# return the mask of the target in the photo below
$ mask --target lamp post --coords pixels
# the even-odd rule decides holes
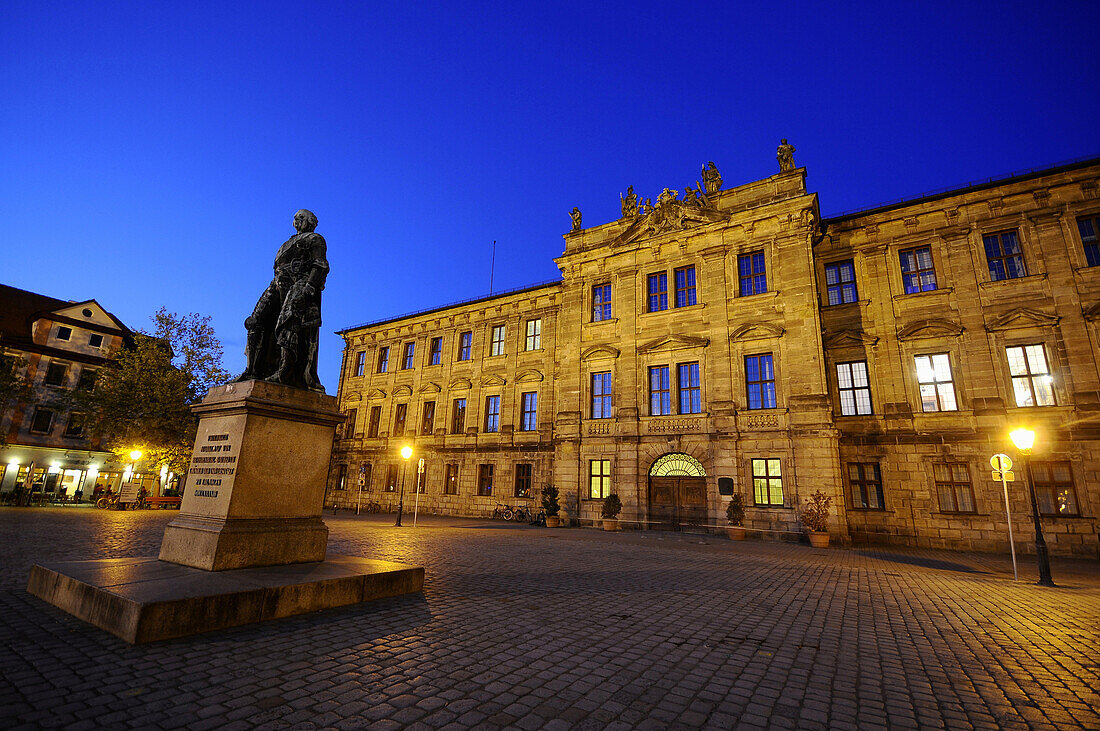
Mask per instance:
[[[133,483],[136,472],[136,462],[140,460],[143,454],[141,450],[135,449],[130,452],[129,455],[131,459],[130,474],[129,482]]]
[[[1033,480],[1031,479],[1029,459],[1035,439],[1035,431],[1025,428],[1018,428],[1010,433],[1010,437],[1019,452],[1022,467],[1021,472],[1027,482],[1030,494],[1035,533],[1035,544],[1039,574],[1038,585],[1055,587],[1051,574],[1048,551],[1042,531],[1041,522]]]
[[[400,453],[403,459],[401,477],[401,484],[399,496],[399,502],[395,527],[401,527],[402,523],[403,502],[403,498],[405,482],[405,474],[408,461],[412,454],[412,447],[407,446],[403,446]]]

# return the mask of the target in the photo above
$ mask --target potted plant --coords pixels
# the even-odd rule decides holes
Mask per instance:
[[[541,491],[541,504],[546,520],[546,526],[551,528],[560,526],[560,517],[559,519],[560,506],[558,501],[559,493],[558,489],[554,486],[550,484],[545,484]]]
[[[806,499],[800,513],[800,518],[808,533],[811,545],[816,548],[827,548],[829,544],[828,519],[832,499],[820,490],[816,490]]]
[[[745,514],[745,501],[743,496],[739,493],[731,496],[731,499],[726,509],[726,513],[728,522],[727,533],[731,540],[740,541],[745,539],[746,530],[743,526]]]
[[[617,518],[623,507],[620,499],[617,493],[610,493],[604,500],[601,511],[601,516],[603,520],[603,528],[607,531],[614,531],[619,530],[619,522]]]

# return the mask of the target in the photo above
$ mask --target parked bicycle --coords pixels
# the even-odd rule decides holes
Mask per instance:
[[[540,509],[540,510],[530,522],[531,525],[546,527],[546,515],[544,511]]]
[[[519,506],[513,509],[513,519],[517,522],[531,522],[533,518],[532,512],[528,506],[524,505],[525,506]]]
[[[116,493],[111,493],[99,498],[96,502],[96,507],[101,509],[116,508],[119,502],[119,495]]]
[[[379,502],[371,500],[367,502],[362,506],[362,510],[367,513],[381,513],[383,510],[382,506]]]
[[[514,516],[514,512],[512,507],[498,502],[492,515],[492,519],[512,520]]]

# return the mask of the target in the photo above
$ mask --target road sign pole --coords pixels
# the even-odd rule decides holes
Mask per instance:
[[[1017,563],[1014,545],[1014,539],[1007,487],[1007,480],[1003,472],[1001,481],[1003,488],[1006,510],[1006,518],[1007,520],[1014,575],[1014,580],[1018,582],[1018,576]]]

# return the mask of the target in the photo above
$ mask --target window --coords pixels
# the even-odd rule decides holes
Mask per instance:
[[[775,385],[775,379],[772,354],[745,356],[746,382],[748,405],[748,409],[764,409],[777,408]]]
[[[98,348],[102,346],[103,339],[103,335],[99,334],[91,334],[89,338],[89,346],[94,348]]]
[[[1086,260],[1087,266],[1100,266],[1100,221],[1100,217],[1093,217],[1089,218],[1078,218],[1077,222]]]
[[[984,246],[991,279],[995,281],[1023,277],[1027,274],[1016,231],[1007,231],[983,236]]]
[[[364,351],[359,351],[356,356],[356,361],[354,369],[354,377],[364,376],[366,352]]]
[[[452,407],[452,415],[451,434],[463,434],[465,430],[466,406],[466,398],[454,399]]]
[[[655,416],[671,414],[669,366],[655,366],[649,368],[649,379],[650,415]]]
[[[701,398],[699,366],[698,362],[678,364],[679,414],[690,414],[701,413]]]
[[[402,368],[406,370],[413,368],[415,347],[415,342],[409,342],[404,345],[403,360]]]
[[[905,293],[909,294],[936,290],[938,288],[930,246],[925,246],[906,250],[899,252],[903,283]]]
[[[491,341],[490,356],[504,355],[505,325],[493,326],[491,333]]]
[[[667,272],[656,273],[649,275],[647,279],[648,307],[649,312],[668,310],[667,280]]]
[[[357,417],[357,409],[349,409],[347,412],[345,426],[345,436],[351,438],[354,434]]]
[[[480,496],[491,496],[493,488],[494,465],[490,464],[480,464],[479,468],[477,494]]]
[[[459,340],[458,359],[460,361],[466,361],[471,360],[472,336],[472,332],[469,331],[461,333]]]
[[[760,506],[782,507],[784,503],[781,473],[781,459],[768,458],[766,459],[751,459],[751,466],[755,505]]]
[[[430,365],[438,365],[441,363],[442,347],[442,337],[436,337],[431,339],[430,347],[429,362]]]
[[[387,371],[388,367],[389,346],[380,347],[378,356],[377,371],[379,373],[383,373]]]
[[[853,508],[884,510],[884,501],[879,463],[848,463],[848,475],[852,498],[852,504]]]
[[[405,435],[406,428],[407,404],[403,403],[395,405],[395,419],[393,437],[401,437]]]
[[[537,429],[537,392],[528,392],[522,394],[521,431],[532,431]]]
[[[70,341],[72,333],[72,329],[68,327],[63,326],[59,326],[57,330],[56,336],[58,340],[65,341]]]
[[[589,499],[601,499],[605,498],[610,494],[611,478],[611,460],[590,460],[590,480]]]
[[[696,279],[694,266],[679,268],[674,270],[675,295],[675,307],[681,307],[696,305]]]
[[[40,433],[47,433],[51,431],[53,424],[53,420],[54,414],[53,410],[45,408],[36,408],[34,414],[31,425],[30,431]]]
[[[836,369],[842,416],[861,415],[873,414],[867,366],[865,361],[836,363]]]
[[[592,373],[592,396],[591,419],[611,418],[611,372]]]
[[[740,284],[739,295],[744,296],[765,293],[767,289],[764,252],[759,251],[738,256],[738,271]]]
[[[384,487],[385,491],[394,492],[397,490],[398,469],[396,465],[388,465],[387,472],[386,482]]]
[[[972,487],[970,482],[968,466],[963,463],[934,463],[933,467],[934,477],[939,498],[940,509],[944,512],[965,513],[972,513],[976,512]]]
[[[852,260],[825,265],[828,305],[836,305],[855,302],[858,298],[854,272],[854,264]]]
[[[449,463],[445,465],[443,493],[447,495],[458,495],[458,464],[454,463]]]
[[[915,360],[923,412],[954,411],[958,409],[954,392],[950,361],[947,353],[917,356]]]
[[[1077,516],[1079,512],[1071,470],[1069,462],[1036,462],[1031,463],[1031,477],[1033,481],[1039,510],[1041,514],[1050,515]]]
[[[370,413],[367,436],[369,438],[374,438],[378,437],[382,406],[373,406]]]
[[[526,327],[526,338],[525,349],[529,351],[541,349],[541,319],[527,320]]]
[[[429,401],[424,403],[423,407],[422,416],[421,435],[432,435],[434,432],[434,425],[435,401]]]
[[[81,370],[77,386],[78,390],[84,390],[89,391],[94,389],[97,377],[98,370],[93,368],[83,367]]]
[[[1055,405],[1053,382],[1046,359],[1044,346],[1040,344],[1007,347],[1006,351],[1016,404],[1018,407]]]
[[[597,322],[611,319],[612,314],[611,295],[611,283],[604,283],[592,287],[592,321]]]
[[[346,490],[346,481],[347,465],[342,464],[338,466],[337,478],[335,488],[337,490]]]
[[[64,433],[64,437],[79,438],[84,436],[84,429],[85,419],[83,414],[79,413],[72,413],[69,417]]]
[[[514,496],[518,498],[523,497],[527,498],[531,497],[531,487],[532,481],[533,465],[528,463],[521,463],[516,465],[515,474]]]
[[[52,362],[48,365],[44,384],[54,386],[63,386],[67,373],[68,367],[65,363]]]
[[[486,397],[486,410],[484,431],[488,433],[494,433],[499,431],[500,395],[492,395]]]

